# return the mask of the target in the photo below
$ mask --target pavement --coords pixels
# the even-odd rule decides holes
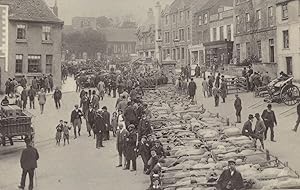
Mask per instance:
[[[146,189],[149,184],[149,176],[142,174],[142,161],[138,157],[138,172],[125,171],[115,167],[118,163],[118,156],[115,144],[115,138],[104,142],[105,147],[99,150],[95,148],[95,140],[87,135],[85,125],[85,121],[82,127],[82,136],[75,140],[73,138],[73,132],[70,130],[70,145],[57,147],[55,144],[55,135],[56,131],[55,127],[60,119],[70,121],[70,114],[74,107],[74,105],[79,103],[79,94],[74,92],[75,83],[73,79],[68,79],[62,90],[63,92],[62,107],[60,110],[56,110],[52,96],[47,96],[47,100],[44,114],[40,115],[38,105],[35,110],[28,110],[34,115],[33,120],[33,124],[36,132],[35,139],[35,145],[39,152],[40,156],[38,163],[38,168],[36,172],[37,176],[37,184],[35,184],[35,189],[46,190],[54,189],[73,190],[80,190],[84,189],[89,190],[100,189],[119,190],[121,186],[124,189],[139,190]],[[21,170],[19,164],[19,160],[22,150],[26,145],[20,142],[12,146],[0,147],[0,190],[15,190],[20,183]],[[104,101],[100,101],[100,106],[106,105],[109,111],[114,111],[114,107],[116,99],[109,97],[105,97]]]

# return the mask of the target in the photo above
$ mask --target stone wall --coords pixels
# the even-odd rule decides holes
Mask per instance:
[[[256,63],[258,64],[253,64],[253,67],[254,71],[258,71],[261,73],[268,72],[272,79],[277,77],[277,64],[269,63]],[[222,74],[236,76],[242,76],[242,71],[244,67],[243,66],[225,65],[224,68],[221,68],[220,71]]]

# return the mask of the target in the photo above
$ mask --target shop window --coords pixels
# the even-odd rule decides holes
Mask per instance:
[[[28,55],[28,73],[41,73],[41,56],[39,55]]]

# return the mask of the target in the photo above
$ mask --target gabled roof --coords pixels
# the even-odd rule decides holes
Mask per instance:
[[[59,23],[63,24],[63,21],[58,18],[52,11],[48,6],[44,0],[0,0],[0,4],[4,4],[9,5],[9,20],[36,22]]]
[[[137,30],[136,28],[128,29],[110,28],[106,28],[108,29],[101,29],[100,32],[101,32],[105,35],[106,39],[106,41],[111,42],[136,42],[137,38],[136,34]]]

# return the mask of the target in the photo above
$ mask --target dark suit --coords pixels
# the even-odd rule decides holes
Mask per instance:
[[[248,137],[252,137],[253,133],[252,126],[252,122],[249,120],[245,122],[243,127],[242,132],[243,135]]]
[[[124,114],[125,118],[125,123],[127,128],[130,124],[134,124],[136,127],[137,122],[136,124],[137,120],[137,117],[133,106],[128,106],[125,110]]]
[[[105,123],[103,117],[101,113],[97,113],[96,117],[95,118],[94,131],[96,135],[96,148],[99,148],[104,145],[102,143],[103,139],[103,134],[105,130]]]
[[[102,114],[103,116],[104,122],[106,126],[104,132],[104,140],[109,140],[110,137],[109,136],[110,122],[110,113],[106,111],[105,110]]]
[[[21,167],[23,169],[22,174],[21,180],[20,187],[24,188],[25,186],[26,176],[28,172],[29,175],[29,190],[32,190],[33,188],[33,181],[34,171],[36,167],[37,169],[37,161],[39,158],[38,150],[31,146],[27,146],[27,148],[23,150],[20,161]]]
[[[275,114],[273,110],[268,111],[267,109],[265,110],[264,110],[262,114],[262,118],[266,127],[266,129],[264,134],[265,140],[267,137],[267,132],[270,127],[271,135],[271,140],[274,140],[274,124],[278,125],[277,124],[277,122]]]
[[[86,117],[87,130],[90,135],[90,132],[93,126],[94,126],[95,118],[95,112],[92,108],[92,110],[88,110],[86,114],[87,114]]]
[[[239,190],[243,188],[244,186],[242,177],[240,173],[241,172],[235,171],[234,172],[232,176],[231,171],[230,169],[227,169],[223,171],[217,182],[217,189],[222,190]]]
[[[136,170],[136,156],[137,158],[136,151],[137,136],[136,132],[132,131],[129,134],[128,138],[126,140],[126,168],[129,169],[130,167],[130,161],[132,161],[132,169],[135,170]]]

